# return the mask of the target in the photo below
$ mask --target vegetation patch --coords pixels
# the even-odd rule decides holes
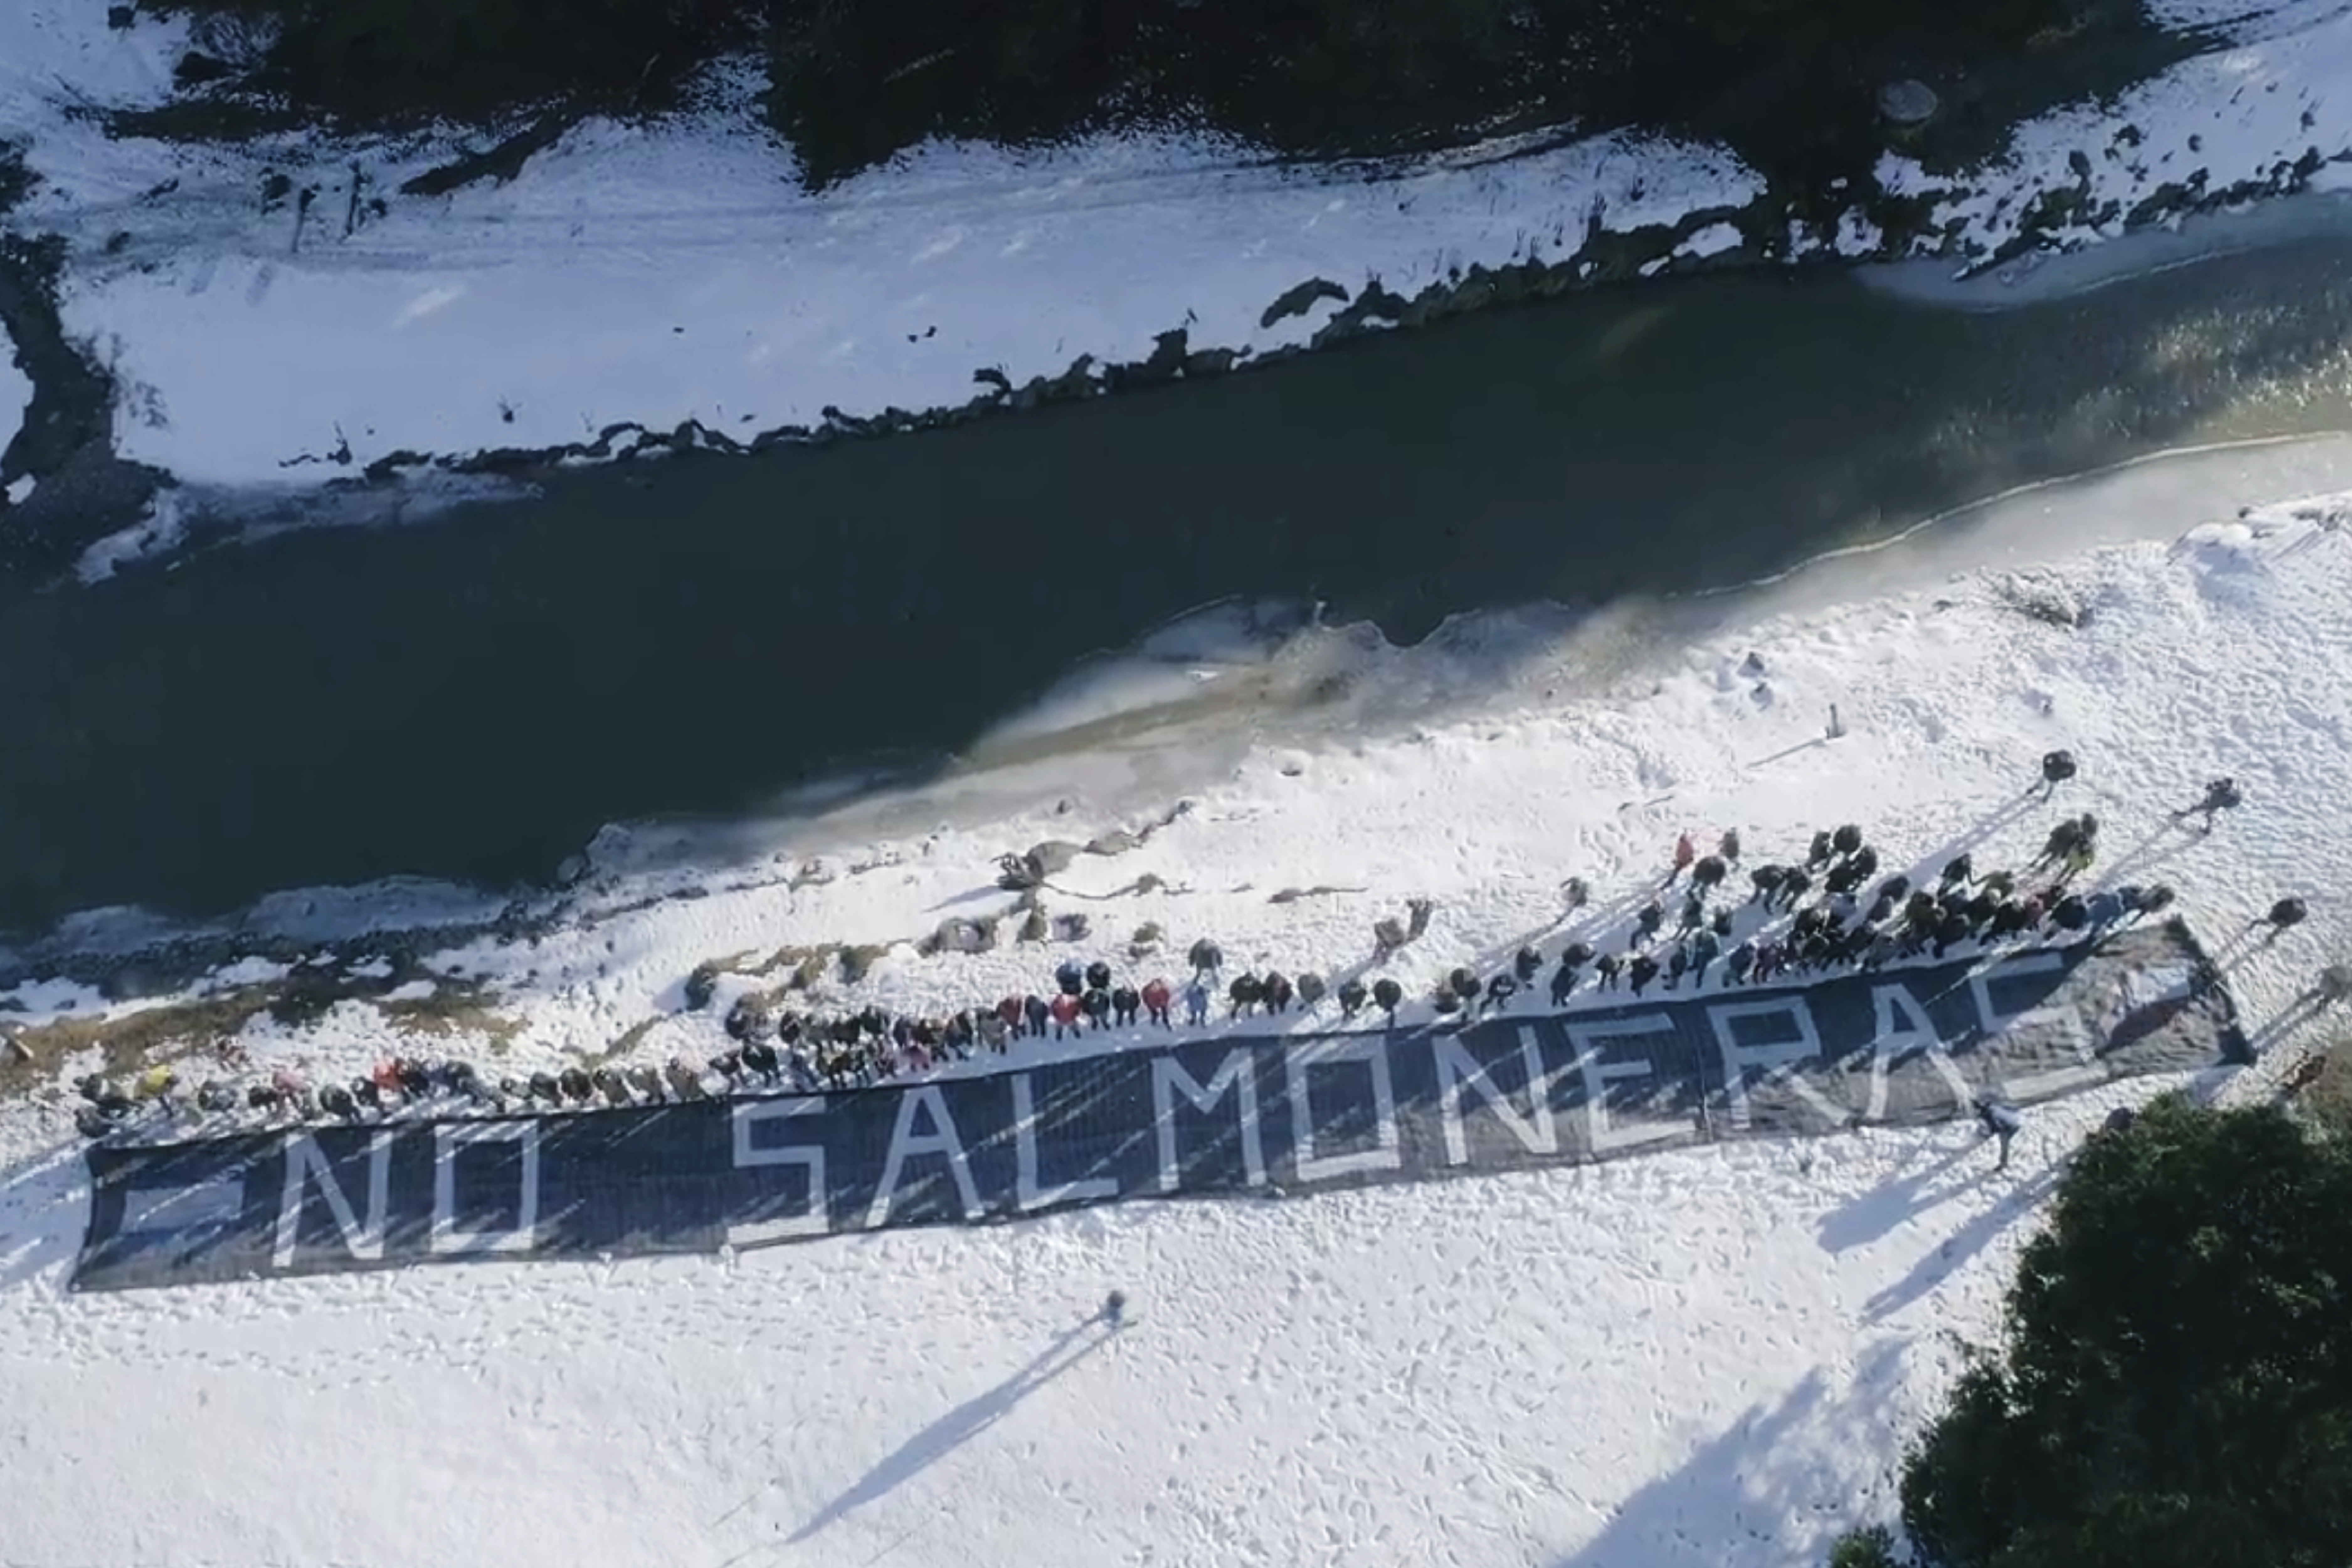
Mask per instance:
[[[408,1036],[445,1038],[464,1035],[486,1036],[492,1049],[504,1050],[524,1026],[520,1020],[497,1008],[495,994],[486,983],[477,980],[440,979],[430,995],[419,997],[380,998],[373,1004],[393,1028]]]
[[[232,1038],[257,1017],[270,1010],[278,990],[275,984],[257,983],[184,1001],[94,1016],[60,1018],[46,1024],[8,1030],[13,1048],[0,1054],[0,1095],[13,1096],[54,1079],[72,1058],[92,1050],[100,1055],[96,1070],[110,1078],[126,1077],[155,1063],[173,1061]]]
[[[138,12],[192,20],[192,47],[174,68],[178,97],[163,106],[126,112],[115,121],[125,133],[176,139],[234,139],[317,126],[342,132],[414,130],[438,122],[494,127],[561,107],[578,112],[656,113],[680,106],[689,81],[715,58],[754,42],[763,16],[757,0],[142,0]]]
[[[1901,133],[1927,158],[1981,155],[2019,119],[2055,104],[2116,91],[2197,47],[2153,24],[2138,0],[1995,0],[1958,8],[1916,0],[1129,0],[1117,5],[1066,0],[143,0],[146,12],[192,16],[196,45],[179,66],[174,100],[118,116],[119,129],[145,136],[234,138],[314,124],[357,132],[456,122],[516,140],[482,156],[518,160],[580,113],[656,114],[688,103],[699,71],[723,56],[764,61],[768,121],[793,143],[807,184],[821,187],[881,163],[932,137],[1042,147],[1100,130],[1178,128],[1223,133],[1286,158],[1360,159],[1413,153],[1507,133],[1578,134],[1628,127],[1727,142],[1774,180],[1824,191],[1835,180],[1864,181],[1890,135],[1879,94],[1893,79],[1922,80],[1941,110]]]
[[[1831,1561],[1845,1568],[2341,1568],[2352,1532],[2352,1140],[2315,1136],[2275,1107],[2212,1112],[2176,1096],[2158,1100],[2127,1128],[2101,1131],[2084,1143],[2060,1184],[2046,1230],[2026,1245],[2009,1296],[2001,1343],[1977,1356],[1901,1466],[1902,1543],[1883,1529],[1849,1536]]]
[[[2322,1052],[2314,1076],[2300,1096],[2306,1112],[2322,1130],[2337,1138],[2352,1138],[2352,1037],[2336,1039]]]

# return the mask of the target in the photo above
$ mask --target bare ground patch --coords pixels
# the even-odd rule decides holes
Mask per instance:
[[[68,1018],[8,1030],[9,1049],[0,1056],[0,1096],[15,1097],[53,1081],[70,1058],[93,1049],[100,1055],[97,1070],[111,1078],[126,1077],[156,1063],[178,1060],[236,1036],[254,1019],[269,1010],[278,992],[274,984],[246,985],[194,999],[103,1016]]]
[[[496,1007],[496,994],[486,982],[476,980],[441,979],[430,996],[373,999],[373,1005],[392,1028],[405,1036],[447,1038],[470,1033],[487,1037],[493,1051],[504,1050],[524,1026],[521,1020]]]

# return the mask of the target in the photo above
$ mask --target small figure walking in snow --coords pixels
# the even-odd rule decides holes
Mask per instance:
[[[1127,1300],[1122,1291],[1112,1289],[1105,1300],[1100,1313],[1101,1321],[1115,1331],[1124,1327]]]
[[[1979,1097],[1974,1102],[1978,1118],[1983,1129],[1983,1135],[1998,1139],[1999,1152],[1995,1171],[2005,1170],[2009,1163],[2011,1142],[2021,1127],[2021,1117],[2014,1108],[2004,1103]]]
[[[1828,725],[1826,726],[1824,739],[1832,741],[1843,737],[1846,731],[1842,722],[1837,706],[1833,703],[1830,706]]]
[[[1674,850],[1673,868],[1664,886],[1671,888],[1685,870],[1691,868],[1696,858],[1696,847],[1690,835],[1686,832],[1678,836]]]
[[[2234,778],[2225,776],[2209,782],[2199,803],[2171,814],[2174,821],[2181,821],[2192,816],[2200,816],[2200,830],[2210,832],[2217,813],[2233,809],[2242,803],[2242,794]]]

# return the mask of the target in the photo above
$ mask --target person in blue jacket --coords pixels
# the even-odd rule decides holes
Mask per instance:
[[[2022,1125],[2021,1117],[2014,1106],[1979,1096],[1974,1102],[1976,1113],[1986,1136],[1998,1139],[1999,1152],[1996,1171],[2005,1170],[2009,1162],[2012,1140]]]

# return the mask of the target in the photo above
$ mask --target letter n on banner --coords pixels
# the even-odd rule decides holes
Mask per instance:
[[[434,1255],[527,1253],[536,1247],[541,1192],[541,1127],[537,1119],[471,1123],[438,1123],[435,1125],[435,1199],[429,1247]],[[515,1224],[509,1228],[485,1229],[460,1226],[457,1210],[457,1162],[464,1150],[500,1144],[514,1144],[519,1151]]]
[[[1291,1108],[1296,1178],[1302,1185],[1369,1172],[1398,1169],[1402,1162],[1388,1044],[1383,1037],[1367,1035],[1311,1040],[1289,1049],[1285,1056],[1286,1090]],[[1315,1152],[1318,1129],[1310,1099],[1314,1068],[1360,1063],[1369,1068],[1376,1145],[1370,1149],[1318,1157]]]
[[[356,1212],[316,1138],[308,1132],[290,1133],[283,1144],[286,1181],[277,1223],[272,1265],[281,1270],[294,1266],[308,1183],[314,1178],[350,1257],[373,1263],[383,1259],[389,1205],[390,1161],[394,1133],[388,1128],[373,1132],[367,1143],[368,1183],[364,1220]]]
[[[1558,1133],[1549,1100],[1549,1081],[1542,1061],[1536,1029],[1524,1024],[1516,1028],[1518,1051],[1531,1104],[1529,1113],[1523,1117],[1510,1102],[1507,1093],[1494,1083],[1486,1066],[1478,1062],[1454,1035],[1439,1035],[1431,1037],[1436,1076],[1441,1089],[1440,1110],[1448,1164],[1460,1167],[1470,1159],[1462,1110],[1463,1091],[1466,1087],[1477,1094],[1529,1154],[1549,1157],[1559,1153]]]
[[[832,1232],[824,1151],[823,1143],[762,1144],[757,1141],[758,1130],[768,1122],[823,1114],[826,1104],[819,1098],[738,1101],[731,1107],[732,1163],[738,1170],[771,1166],[797,1166],[806,1173],[809,1198],[801,1214],[730,1224],[727,1232],[728,1245],[740,1248],[782,1239],[827,1236]]]

